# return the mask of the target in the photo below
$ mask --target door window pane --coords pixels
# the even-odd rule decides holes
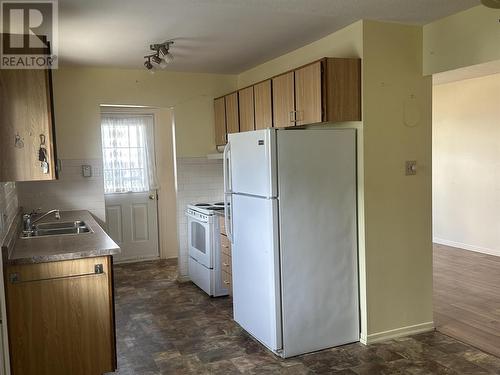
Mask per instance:
[[[149,181],[146,142],[147,131],[146,127],[151,123],[152,116],[144,115],[145,116],[103,115],[101,127],[102,134],[104,179],[105,194],[117,193],[136,192],[144,192],[150,190]]]

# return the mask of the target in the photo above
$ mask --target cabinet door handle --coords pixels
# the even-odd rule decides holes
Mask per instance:
[[[295,122],[299,122],[304,120],[304,110],[299,110],[301,111],[296,111],[296,113],[297,113]]]
[[[225,263],[223,263],[223,266],[228,267],[229,267],[229,264]]]
[[[224,284],[228,285],[231,283],[228,281],[224,281]]]
[[[12,284],[28,283],[35,282],[47,281],[56,280],[69,279],[82,277],[102,275],[104,274],[104,269],[102,264],[96,264],[93,272],[79,274],[69,275],[54,277],[34,279],[23,280],[18,272],[9,274],[9,279]]]
[[[296,115],[297,111],[290,111],[290,122],[297,122],[298,120],[296,119]]]

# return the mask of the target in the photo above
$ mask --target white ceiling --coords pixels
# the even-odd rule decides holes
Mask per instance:
[[[61,65],[81,65],[132,68],[142,68],[150,43],[173,39],[175,43],[171,50],[176,59],[167,69],[175,71],[226,73],[237,73],[314,41],[360,19],[371,19],[416,24],[424,24],[479,4],[479,0],[59,0],[59,61]]]

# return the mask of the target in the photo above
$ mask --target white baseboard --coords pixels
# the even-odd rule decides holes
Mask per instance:
[[[439,244],[452,247],[463,249],[465,250],[477,252],[489,255],[498,256],[500,256],[500,250],[491,249],[462,243],[453,241],[451,241],[435,237],[434,239],[433,237],[433,242]]]
[[[403,327],[387,331],[380,332],[366,335],[365,332],[361,334],[360,342],[365,345],[369,345],[375,343],[397,338],[401,337],[408,336],[420,333],[429,332],[434,330],[434,322],[427,322],[425,323]]]

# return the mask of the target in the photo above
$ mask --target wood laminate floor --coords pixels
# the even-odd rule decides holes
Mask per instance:
[[[399,374],[417,375],[426,374],[500,374],[500,359],[437,332],[431,332],[366,346],[356,343],[284,360],[276,357],[242,330],[232,319],[232,305],[230,297],[211,298],[191,283],[180,284],[176,281],[177,267],[174,261],[154,261],[115,266],[117,348],[119,369],[116,374],[122,375],[199,374],[303,374],[382,375]]]
[[[438,331],[472,345],[482,350],[500,357],[500,257],[491,256],[441,245],[434,245],[434,320]]]

